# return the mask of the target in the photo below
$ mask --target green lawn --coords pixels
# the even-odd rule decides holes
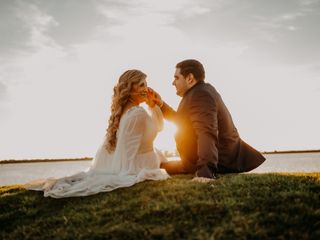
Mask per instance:
[[[0,187],[0,239],[320,239],[320,173],[310,173],[306,174],[240,174],[220,175],[218,180],[212,183],[203,184],[190,181],[192,175],[182,175],[174,176],[170,180],[158,182],[152,181],[144,182],[129,188],[116,190],[109,193],[103,193],[88,197],[84,197],[61,199],[44,198],[42,192],[27,191],[18,186],[12,186]]]

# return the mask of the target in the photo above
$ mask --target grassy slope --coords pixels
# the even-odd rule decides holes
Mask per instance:
[[[64,239],[102,239],[106,238],[121,239],[140,239],[144,238],[161,239],[263,239],[277,238],[282,239],[320,239],[320,172],[311,174],[257,174],[227,175],[222,176],[213,183],[203,184],[191,182],[191,175],[175,176],[169,180],[160,182],[144,182],[127,189],[119,189],[115,191],[82,198],[56,199],[44,198],[41,192],[27,191],[18,186],[0,187],[0,239],[47,239],[51,238]]]

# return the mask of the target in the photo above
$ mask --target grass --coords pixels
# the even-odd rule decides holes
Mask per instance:
[[[140,183],[130,188],[120,189],[107,193],[101,193],[93,196],[61,199],[44,198],[42,192],[27,191],[19,186],[6,186],[0,188],[0,239],[320,239],[320,173],[310,173],[306,174],[237,174],[221,175],[219,179],[212,183],[204,184],[191,182],[192,175],[177,175],[166,181],[157,182],[151,181]]]

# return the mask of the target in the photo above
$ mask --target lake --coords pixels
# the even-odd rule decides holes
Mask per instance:
[[[60,177],[74,174],[75,173],[86,170],[90,166],[91,160],[87,161],[77,161],[55,162],[20,163],[4,164],[0,164],[0,186],[2,185],[21,184],[36,179],[52,177]],[[293,153],[289,154],[265,154],[266,160],[262,165],[250,172],[251,173],[285,172],[320,172],[320,153]]]

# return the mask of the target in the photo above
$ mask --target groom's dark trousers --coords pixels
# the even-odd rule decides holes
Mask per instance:
[[[182,173],[194,173],[200,177],[211,177],[215,173],[245,172],[254,169],[264,162],[265,158],[256,150],[243,141],[240,137],[229,112],[220,95],[211,84],[200,81],[185,93],[176,112],[168,104],[164,103],[161,109],[165,118],[170,121],[174,122],[177,126],[177,132],[175,136],[176,144],[177,149],[180,155],[181,161],[168,162],[161,164],[161,168],[165,168],[169,174]]]

